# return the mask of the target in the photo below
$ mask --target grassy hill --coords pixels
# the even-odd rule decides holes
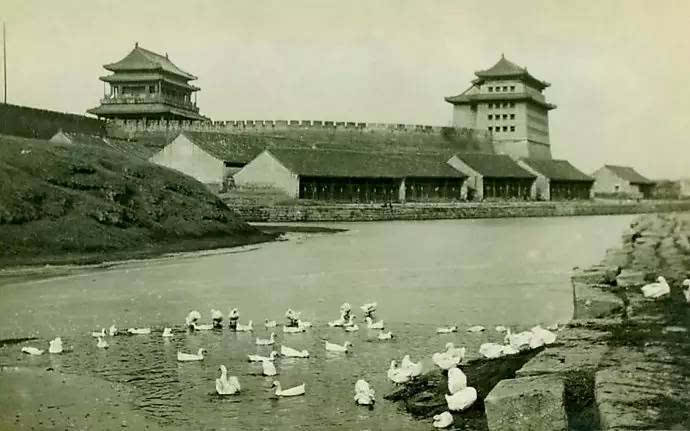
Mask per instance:
[[[0,265],[55,262],[87,262],[143,256],[166,252],[237,245],[267,240],[271,237],[242,222],[223,202],[195,180],[177,172],[116,151],[85,145],[60,145],[44,141],[0,135]]]

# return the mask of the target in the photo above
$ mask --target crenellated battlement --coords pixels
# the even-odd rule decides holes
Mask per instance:
[[[187,121],[173,121],[113,120],[109,122],[109,127],[114,127],[125,133],[148,132],[167,132],[187,130],[194,131],[222,132],[233,133],[242,132],[244,133],[302,129],[319,129],[333,131],[346,131],[404,133],[415,133],[453,135],[459,135],[481,139],[491,139],[491,135],[488,131],[475,129],[413,124],[345,122],[314,120],[250,120],[201,122]]]

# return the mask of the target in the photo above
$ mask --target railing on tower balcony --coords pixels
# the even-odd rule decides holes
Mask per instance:
[[[182,99],[158,93],[151,93],[149,94],[130,94],[113,96],[111,95],[107,95],[101,100],[101,104],[136,104],[161,103],[199,113],[199,109],[193,101],[186,101]]]

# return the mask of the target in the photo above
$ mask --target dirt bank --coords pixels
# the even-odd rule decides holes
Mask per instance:
[[[270,240],[276,237],[246,224],[219,199],[198,182],[175,171],[155,165],[125,154],[89,145],[64,145],[35,140],[0,135],[0,263],[0,267],[21,264],[82,263],[150,256],[170,252],[227,247]]]

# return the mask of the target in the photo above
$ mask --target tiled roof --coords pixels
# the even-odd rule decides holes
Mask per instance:
[[[440,155],[418,154],[391,154],[328,150],[290,149],[271,149],[266,150],[289,170],[298,175],[310,177],[367,178],[462,178],[467,177],[446,163],[446,158]]]
[[[611,171],[617,176],[633,184],[654,184],[654,182],[644,177],[637,172],[631,167],[620,166],[612,165],[605,165],[605,167]]]
[[[506,155],[500,155],[477,153],[462,153],[455,156],[476,171],[484,177],[489,178],[521,178],[528,179],[535,178],[535,175],[522,168],[512,159]]]
[[[551,180],[560,181],[594,182],[594,178],[587,175],[577,169],[566,160],[542,159],[530,159],[526,158],[521,160],[538,172]]]
[[[214,157],[225,162],[236,163],[247,163],[252,160],[262,152],[265,148],[266,144],[262,141],[258,141],[251,136],[246,135],[223,133],[203,132],[185,131],[180,134],[185,136],[196,145]]]
[[[100,77],[99,79],[105,82],[113,82],[117,83],[122,82],[139,82],[156,81],[161,80],[174,85],[195,91],[200,89],[198,87],[179,81],[167,77],[157,72],[133,72],[129,73],[119,73]]]
[[[475,75],[480,78],[498,78],[519,77],[523,77],[528,79],[539,86],[542,89],[549,86],[550,84],[544,81],[539,80],[530,74],[529,73],[526,68],[521,67],[502,56],[500,60],[495,65],[488,69],[475,72]]]
[[[136,45],[134,49],[125,57],[119,61],[114,63],[103,65],[105,69],[116,72],[118,71],[139,70],[162,70],[185,78],[189,80],[197,79],[197,77],[182,70],[170,61],[167,57],[145,49]]]
[[[539,99],[533,95],[526,93],[494,93],[490,94],[484,93],[470,94],[466,94],[465,93],[455,96],[446,97],[445,100],[450,103],[457,104],[484,101],[498,101],[513,100],[517,101],[526,100],[534,103],[548,109],[555,109],[557,106]]]
[[[71,144],[80,145],[90,145],[105,148],[137,157],[141,159],[146,160],[155,153],[159,149],[141,142],[121,139],[117,139],[110,137],[106,138],[98,136],[79,133],[60,132],[67,138]]]

